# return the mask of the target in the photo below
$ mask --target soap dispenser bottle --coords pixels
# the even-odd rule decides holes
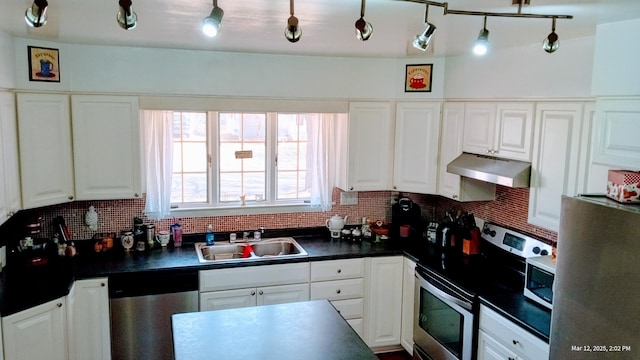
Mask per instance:
[[[209,246],[214,245],[214,235],[213,228],[211,224],[209,224],[205,235],[206,245]]]

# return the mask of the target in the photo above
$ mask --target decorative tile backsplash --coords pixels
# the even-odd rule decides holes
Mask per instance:
[[[89,230],[85,223],[85,214],[90,206],[94,206],[99,216],[97,233],[116,232],[133,228],[133,217],[141,217],[145,223],[155,224],[157,230],[168,229],[170,224],[177,220],[183,225],[184,233],[204,233],[208,224],[212,224],[216,232],[237,232],[245,230],[254,230],[259,226],[274,229],[324,226],[327,219],[334,214],[349,215],[348,224],[359,223],[362,217],[366,216],[371,220],[391,221],[391,199],[394,193],[386,191],[358,192],[358,205],[339,206],[341,189],[334,189],[333,194],[334,206],[330,212],[306,212],[248,215],[234,215],[199,217],[187,217],[155,221],[144,218],[144,199],[97,201],[81,201],[29,210],[24,210],[21,218],[27,219],[32,216],[41,216],[43,225],[41,237],[51,237],[53,233],[52,219],[61,215],[65,220],[72,239],[91,239],[96,232]],[[425,222],[434,219],[439,222],[447,210],[454,211],[461,210],[473,213],[476,217],[527,232],[551,242],[557,241],[557,233],[530,225],[527,220],[529,189],[515,189],[497,186],[496,201],[462,203],[437,196],[407,193],[400,194],[408,197],[420,205],[422,217]]]

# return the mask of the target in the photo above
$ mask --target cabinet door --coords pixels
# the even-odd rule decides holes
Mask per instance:
[[[20,178],[18,155],[18,141],[16,116],[14,95],[7,93],[0,93],[0,169],[3,173],[0,177],[0,183],[3,183],[0,189],[0,223],[17,212],[21,209]]]
[[[359,102],[350,104],[348,136],[348,153],[339,156],[348,156],[346,185],[343,186],[343,190],[354,191],[364,191],[389,190],[391,173],[393,131],[391,112],[391,104],[384,102]]]
[[[69,100],[66,95],[46,94],[18,94],[17,98],[18,110],[18,125],[20,162],[23,208],[33,208],[73,201],[74,196],[73,157],[72,150]]]
[[[510,351],[489,335],[484,332],[485,331],[480,330],[478,334],[478,343],[477,360],[502,360],[509,359],[513,360],[518,359],[517,355]]]
[[[395,256],[393,257],[377,257],[371,258],[371,267],[369,283],[369,289],[367,297],[368,309],[365,316],[367,329],[366,342],[370,347],[400,345],[401,325],[402,313],[401,315],[402,300],[403,256]]]
[[[141,196],[140,129],[138,103],[137,97],[119,96],[104,96],[72,95],[73,134],[76,196],[77,200],[91,200],[136,198]]]
[[[496,107],[494,103],[466,103],[465,110],[465,114],[463,138],[463,151],[478,154],[487,154],[494,150],[495,122],[496,120]]]
[[[494,151],[496,156],[530,162],[531,160],[531,149],[533,133],[534,113],[534,103],[499,103],[497,106],[497,118]]]
[[[200,311],[218,310],[238,308],[256,306],[256,288],[250,288],[246,289],[228,290],[200,293]]]
[[[429,194],[436,194],[438,171],[437,173],[440,122],[440,103],[398,103],[396,111],[394,157],[393,190]]]
[[[68,308],[67,315],[69,354],[69,359],[87,360],[91,359],[100,360],[111,360],[110,331],[110,320],[107,278],[96,278],[85,280],[79,280],[74,283],[73,288],[67,298]]]
[[[493,184],[460,176],[446,171],[447,165],[462,153],[462,149],[465,108],[465,103],[461,102],[449,102],[444,104],[443,109],[439,167],[438,192],[439,195],[458,201],[478,201],[493,200],[495,197],[495,184]]]
[[[65,315],[65,299],[61,298],[2,318],[2,328],[4,344],[4,355],[7,360],[18,359],[39,359],[62,360],[67,359]]]
[[[578,192],[579,170],[583,168],[585,164],[581,164],[581,152],[583,119],[581,103],[539,103],[537,107],[535,137],[531,175],[528,223],[558,232],[559,226],[562,195],[574,196]]]
[[[269,305],[295,302],[308,301],[309,299],[309,284],[295,284],[293,285],[274,286],[268,287],[262,287],[257,289],[257,305]]]
[[[401,344],[406,351],[413,354],[413,331],[415,283],[415,270],[416,264],[414,261],[404,258],[403,263],[403,274],[402,297],[402,311],[401,334]]]

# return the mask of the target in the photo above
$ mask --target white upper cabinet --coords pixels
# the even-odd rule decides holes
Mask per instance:
[[[32,208],[68,202],[74,200],[74,188],[73,163],[69,101],[68,96],[55,94],[17,94],[19,147],[23,208]]]
[[[465,121],[465,102],[444,102],[443,109],[440,149],[438,189],[438,194],[451,199],[459,201],[474,201],[493,200],[495,197],[495,184],[480,181],[447,172],[446,168],[448,164],[462,153],[463,130]]]
[[[74,160],[75,168],[75,192],[77,200],[91,200],[137,198],[141,196],[140,128],[138,102],[137,97],[125,96],[105,96],[73,95],[72,100]]]
[[[339,163],[336,178],[336,186],[347,191],[366,191],[389,190],[391,186],[391,178],[393,154],[393,124],[391,103],[387,102],[350,102],[348,127],[338,131],[337,142],[340,149],[337,154]]]
[[[21,209],[20,177],[18,157],[17,126],[16,119],[15,102],[13,94],[6,92],[0,92],[0,197],[0,224]]]
[[[586,146],[585,142],[589,137],[583,137],[584,126],[588,126],[588,116],[584,116],[584,103],[537,103],[534,147],[531,176],[528,222],[534,225],[558,232],[559,226],[562,195],[575,196],[579,191],[581,171],[586,165]]]
[[[429,194],[435,194],[437,190],[437,174],[440,121],[440,103],[432,102],[415,102],[411,103],[398,103],[396,107],[393,186],[393,190]]]
[[[534,113],[534,103],[520,102],[502,102],[500,103],[466,103],[463,137],[463,151],[472,153],[488,155],[511,159],[526,161],[531,161],[531,150]]]

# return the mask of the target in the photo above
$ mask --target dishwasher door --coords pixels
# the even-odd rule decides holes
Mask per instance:
[[[198,311],[198,277],[197,272],[174,273],[154,272],[119,275],[109,278],[111,325],[111,347],[113,360],[165,359],[173,359],[173,343],[171,327],[171,315],[178,313],[193,312]]]

